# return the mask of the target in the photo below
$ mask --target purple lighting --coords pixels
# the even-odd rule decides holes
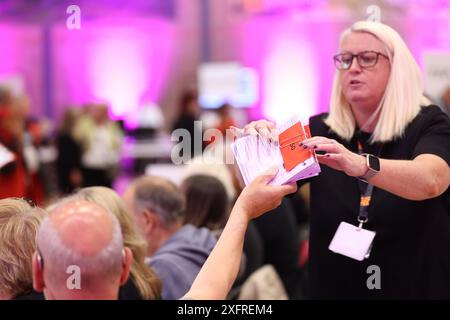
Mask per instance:
[[[241,58],[245,64],[258,70],[261,80],[260,104],[250,111],[250,117],[254,119],[265,117],[276,120],[283,120],[296,113],[306,120],[310,116],[328,109],[329,92],[321,88],[330,88],[334,69],[331,58],[337,49],[339,30],[342,28],[339,23],[327,21],[317,21],[290,19],[290,15],[269,16],[255,17],[243,23],[238,29],[235,36],[240,37],[241,48]]]
[[[84,23],[80,31],[72,31],[65,28],[58,28],[53,31],[54,39],[54,59],[57,66],[54,71],[55,85],[62,86],[55,93],[55,104],[59,107],[72,103],[80,104],[92,101],[103,101],[109,103],[111,107],[111,115],[115,118],[122,118],[138,109],[143,99],[147,101],[158,101],[161,92],[167,76],[174,51],[174,28],[168,21],[153,19],[117,18]]]
[[[272,41],[273,45],[267,54],[265,63],[263,67],[263,75],[266,80],[265,83],[264,116],[279,122],[298,114],[303,121],[307,121],[311,115],[316,112],[318,84],[318,76],[315,72],[316,68],[316,61],[309,44],[295,38],[295,36],[286,33]],[[281,106],[283,109],[283,114],[279,112]]]
[[[0,24],[0,41],[1,45],[0,56],[0,80],[12,77],[17,77],[21,79],[23,84],[23,88],[27,94],[31,97],[32,113],[36,115],[41,113],[42,107],[41,103],[43,94],[41,80],[42,76],[39,64],[42,59],[42,52],[41,48],[42,34],[39,28],[32,26],[20,26],[12,24]]]

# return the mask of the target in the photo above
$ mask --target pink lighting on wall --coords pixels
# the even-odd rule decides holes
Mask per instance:
[[[42,49],[41,45],[42,37],[41,31],[38,27],[32,26],[24,26],[12,24],[1,24],[0,25],[0,41],[1,45],[0,54],[0,82],[5,79],[16,78],[20,78],[24,92],[19,93],[25,93],[31,98],[32,114],[39,115],[42,111],[42,97],[43,93],[41,80],[42,78],[42,68],[40,63],[42,60]]]
[[[337,51],[339,33],[343,28],[340,23],[318,20],[305,20],[292,19],[290,15],[256,17],[244,22],[236,31],[235,36],[240,39],[240,55],[244,64],[254,68],[259,72],[261,84],[260,102],[249,111],[250,119],[268,118],[279,121],[290,117],[295,114],[306,120],[311,116],[327,110],[334,68],[331,56]]]
[[[55,93],[55,104],[59,109],[69,104],[81,104],[89,102],[107,102],[111,105],[110,113],[115,118],[123,118],[137,110],[144,100],[158,102],[161,93],[167,79],[174,53],[175,37],[175,31],[173,25],[166,21],[152,18],[144,19],[116,17],[105,20],[99,20],[84,23],[80,31],[73,31],[63,28],[59,28],[53,31],[55,41],[54,52],[54,59],[56,66],[54,73],[55,85],[61,88]]]
[[[316,112],[318,84],[317,68],[315,59],[309,44],[298,39],[293,35],[287,34],[283,34],[272,41],[272,45],[266,54],[266,58],[263,67],[263,76],[265,80],[264,90],[265,92],[265,97],[263,101],[263,115],[268,118],[280,122],[297,114],[304,121],[308,121],[309,117]]]
[[[110,31],[90,48],[89,57],[88,77],[92,82],[92,90],[95,98],[109,102],[114,116],[122,116],[134,109],[139,105],[140,99],[148,84],[151,76],[155,77],[154,71],[151,69],[151,65],[146,58],[146,39],[139,39],[139,35],[133,30],[119,29]]]

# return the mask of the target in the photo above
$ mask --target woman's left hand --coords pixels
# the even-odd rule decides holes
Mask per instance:
[[[300,145],[300,147],[311,149],[315,151],[322,151],[326,154],[316,154],[319,162],[337,170],[345,172],[347,175],[357,177],[363,176],[367,171],[367,165],[364,157],[348,150],[348,149],[335,140],[319,136],[317,136],[304,140]]]

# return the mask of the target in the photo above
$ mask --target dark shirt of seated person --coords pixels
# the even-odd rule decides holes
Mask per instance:
[[[129,206],[130,210],[134,212],[136,222],[139,230],[148,243],[148,263],[160,278],[163,284],[161,298],[166,299],[178,299],[185,295],[216,243],[216,239],[207,228],[198,228],[192,225],[183,225],[183,214],[185,207],[185,198],[179,189],[171,182],[163,178],[147,176],[135,179],[125,193],[124,198]]]
[[[163,282],[162,298],[168,300],[179,299],[186,294],[215,245],[216,239],[207,228],[197,228],[191,225],[183,226],[155,252],[155,254],[147,260],[150,267],[152,267]]]

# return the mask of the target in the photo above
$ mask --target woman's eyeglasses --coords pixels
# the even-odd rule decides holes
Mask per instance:
[[[338,70],[348,70],[351,66],[355,57],[356,57],[358,63],[361,68],[370,68],[375,66],[378,62],[379,56],[383,56],[387,59],[390,59],[384,54],[379,52],[371,51],[364,51],[357,54],[348,53],[344,53],[338,54],[333,57],[335,65]]]

